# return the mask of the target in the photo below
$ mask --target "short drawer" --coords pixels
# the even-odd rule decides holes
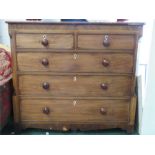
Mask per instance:
[[[104,35],[100,34],[96,35],[90,34],[80,34],[82,35],[78,35],[78,49],[125,49],[130,50],[134,49],[135,45],[135,40],[133,35],[120,35],[102,34]]]
[[[56,49],[73,49],[74,45],[73,40],[73,34],[17,34],[16,37],[16,47],[19,48],[32,48],[32,49],[36,48],[47,49],[45,48]]]
[[[122,53],[121,54],[117,53],[95,53],[97,52],[91,53],[34,53],[30,52],[32,53],[18,53],[17,55],[18,69],[20,71],[42,71],[63,72],[96,72],[117,73],[132,73],[133,67],[133,56],[132,54]]]
[[[26,121],[30,121],[34,123],[42,122],[43,121],[47,121],[48,123],[57,122],[74,122],[72,123],[89,122],[128,122],[129,108],[129,100],[60,100],[44,99],[46,100],[40,99],[22,99],[21,102],[20,108],[21,112],[21,120],[22,122]]]
[[[71,75],[67,75],[57,76],[51,75],[53,76],[47,75],[20,75],[19,78],[19,90],[21,94],[28,94],[30,95],[35,94],[42,95],[59,96],[57,97],[64,96],[89,96],[93,97],[112,96],[130,96],[131,94],[131,76],[108,76],[78,75],[73,76]]]

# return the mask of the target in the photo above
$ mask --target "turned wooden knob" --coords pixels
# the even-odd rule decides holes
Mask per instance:
[[[110,36],[106,35],[104,37],[103,43],[104,47],[109,47],[110,46],[110,42],[109,37]]]
[[[42,110],[44,114],[49,114],[50,113],[50,109],[48,107],[44,107]]]
[[[108,89],[108,85],[105,83],[103,83],[102,82],[101,87],[103,90],[107,90]]]
[[[49,62],[47,58],[43,58],[42,60],[42,64],[45,66],[48,66],[49,64]]]
[[[44,82],[42,85],[43,89],[44,89],[48,90],[50,86],[48,82]]]
[[[48,44],[48,40],[46,36],[47,35],[44,35],[41,43],[42,43],[43,46],[48,46],[49,42]]]
[[[102,107],[100,110],[100,113],[104,115],[107,113],[106,109]]]
[[[62,130],[66,132],[67,130],[68,132],[68,128],[64,126],[63,126]]]
[[[104,59],[103,58],[102,64],[103,66],[107,67],[111,64],[110,63],[108,60]]]

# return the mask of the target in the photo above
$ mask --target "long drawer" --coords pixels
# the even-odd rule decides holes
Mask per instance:
[[[96,97],[109,96],[130,96],[131,94],[131,76],[104,76],[82,75],[76,76],[66,75],[60,76],[40,75],[20,75],[19,78],[19,90],[21,94],[38,94],[42,95],[59,96],[92,96]]]
[[[94,72],[123,73],[132,73],[133,65],[133,55],[129,53],[130,54],[124,53],[96,53],[62,53],[40,53],[36,53],[30,52],[32,53],[18,53],[17,58],[18,66],[18,70],[21,71],[42,71],[63,72]]]
[[[133,35],[124,35],[104,34],[79,34],[78,37],[78,49],[127,49],[129,50],[134,49],[135,45],[135,40]]]
[[[36,123],[44,121],[46,121],[49,123],[56,122],[60,123],[61,122],[71,122],[75,123],[84,122],[127,122],[128,120],[129,108],[129,100],[59,100],[45,99],[47,100],[39,99],[23,99],[22,98],[20,107],[21,113],[21,122],[28,121]]]
[[[74,38],[73,34],[20,34],[20,33],[16,35],[16,47],[19,48],[30,48],[35,49],[39,48],[44,49],[48,48],[53,49],[73,49],[74,45]]]

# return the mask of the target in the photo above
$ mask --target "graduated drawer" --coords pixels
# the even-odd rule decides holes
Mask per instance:
[[[79,34],[78,37],[78,49],[127,49],[129,50],[134,49],[135,45],[135,42],[134,35],[118,35],[108,34],[110,35],[104,34]]]
[[[128,121],[129,107],[129,100],[60,100],[44,99],[46,100],[40,99],[24,99],[22,100],[21,101],[20,107],[21,115],[21,120],[22,122],[26,121],[30,121],[34,123],[38,123],[43,121],[47,121],[48,123],[57,122],[74,122],[72,123],[84,122],[126,122]]]
[[[130,89],[131,83],[131,76],[110,76],[82,75],[76,76],[72,75],[67,75],[57,76],[51,75],[53,76],[47,75],[20,75],[19,78],[19,90],[21,94],[31,94],[29,95],[36,94],[40,95],[61,96],[89,96],[93,97],[112,96],[130,96],[131,94],[131,87]]]
[[[53,49],[73,49],[74,44],[73,43],[73,34],[16,34],[16,48],[33,48],[31,49],[39,48],[44,49],[48,48]]]
[[[117,73],[131,73],[133,69],[133,56],[132,54],[122,53],[121,54],[115,53],[86,53],[34,53],[30,52],[32,53],[18,53],[17,55],[18,69],[20,71],[42,71],[63,72],[105,72],[112,73],[110,72]]]

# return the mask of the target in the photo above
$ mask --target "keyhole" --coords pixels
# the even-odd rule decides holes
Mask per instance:
[[[45,35],[43,35],[43,39],[46,39],[48,37]]]
[[[75,75],[73,78],[74,83],[75,82],[77,81],[77,77]]]
[[[78,55],[77,54],[73,54],[73,59],[76,60]]]
[[[74,107],[75,105],[76,107],[77,102],[75,99],[73,102]]]
[[[107,42],[109,38],[109,36],[107,35],[105,35],[104,38]]]

